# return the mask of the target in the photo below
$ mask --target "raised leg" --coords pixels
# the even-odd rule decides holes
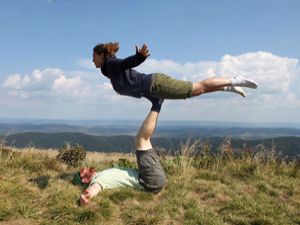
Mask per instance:
[[[224,91],[224,87],[226,86],[230,86],[231,84],[231,80],[227,78],[208,78],[208,79],[198,82],[193,83],[192,96],[197,96],[206,93],[217,91]]]
[[[147,150],[152,148],[152,145],[150,139],[155,130],[159,113],[155,111],[151,110],[145,119],[143,123],[136,136],[135,140],[135,144],[136,150]]]
[[[255,89],[258,87],[258,84],[254,81],[245,77],[239,76],[237,76],[230,79],[228,78],[211,78],[198,82],[193,83],[193,87],[191,96],[197,96],[206,93],[217,91],[228,91],[233,92],[239,94],[244,97],[247,96],[241,87],[245,87]]]
[[[160,163],[159,158],[152,147],[150,139],[154,132],[156,125],[159,113],[155,111],[151,110],[145,119],[136,137],[135,143],[136,151],[137,162],[139,170],[139,183],[143,186],[145,190],[150,192],[157,193],[161,191],[164,186],[166,182],[166,176],[164,171]]]

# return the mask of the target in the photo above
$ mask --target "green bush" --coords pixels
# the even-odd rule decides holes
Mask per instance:
[[[63,162],[69,166],[70,167],[76,167],[82,164],[82,163],[85,159],[86,155],[86,150],[81,146],[77,144],[76,144],[73,146],[72,146],[68,143],[67,143],[63,145],[63,146],[59,151],[58,155],[56,157],[58,160]]]

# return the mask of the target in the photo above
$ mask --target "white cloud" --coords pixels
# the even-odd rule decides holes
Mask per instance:
[[[3,86],[3,87],[8,88],[16,89],[20,89],[21,87],[26,85],[29,81],[30,82],[29,78],[26,74],[23,79],[20,74],[15,74],[10,76],[4,81]]]
[[[69,101],[74,101],[83,100],[85,98],[89,99],[89,97],[91,90],[92,84],[83,82],[79,76],[67,76],[65,72],[59,69],[55,68],[48,68],[44,70],[34,70],[31,75],[26,75],[22,76],[19,74],[8,76],[1,86],[6,90],[6,95],[12,97],[18,98],[19,97],[29,99],[34,99],[31,101],[44,101],[46,102],[50,100],[52,101],[61,98],[61,99],[68,98]],[[82,97],[83,99],[77,99]],[[15,101],[18,99],[12,99]]]
[[[81,81],[80,77],[77,76],[77,77],[67,79],[65,76],[60,76],[58,79],[54,80],[54,82],[53,86],[52,86],[54,90],[59,90],[61,89],[66,90],[70,90],[78,88],[82,85],[82,81]]]
[[[247,95],[246,99],[231,93],[225,93],[209,94],[187,100],[173,101],[165,101],[162,115],[162,119],[185,119],[232,120],[240,120],[255,121],[272,119],[273,120],[298,120],[300,119],[285,115],[295,115],[300,108],[300,74],[298,60],[285,57],[281,57],[265,52],[255,52],[234,56],[226,55],[218,62],[211,61],[180,64],[170,60],[162,60],[148,59],[136,69],[141,72],[148,73],[160,72],[168,74],[175,78],[185,80],[198,81],[215,76],[231,77],[240,74],[248,77],[258,82],[259,86],[258,90],[246,89]],[[10,115],[9,109],[16,115],[34,111],[33,115],[41,117],[53,116],[67,119],[71,115],[78,118],[89,116],[93,118],[135,118],[139,115],[143,116],[150,106],[146,99],[141,100],[118,95],[113,89],[108,79],[100,74],[100,70],[96,72],[89,71],[66,71],[56,68],[48,68],[43,70],[36,69],[29,75],[22,75],[18,73],[8,76],[0,86],[0,104],[7,106],[6,110],[1,112],[0,116]],[[87,69],[91,60],[81,60],[82,64],[87,63]],[[60,112],[65,114],[56,114]]]
[[[258,82],[260,86],[259,89],[264,92],[277,93],[284,92],[288,92],[289,88],[290,82],[296,74],[295,74],[298,64],[298,60],[289,58],[276,56],[270,53],[264,52],[256,52],[254,53],[247,53],[239,56],[235,56],[225,55],[222,59],[218,66],[218,73],[221,76],[228,76],[238,74],[248,77]]]

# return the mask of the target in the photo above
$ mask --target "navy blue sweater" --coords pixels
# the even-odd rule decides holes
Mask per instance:
[[[120,94],[134,97],[138,98],[145,97],[149,97],[150,92],[151,80],[152,75],[148,74],[140,73],[133,69],[132,68],[137,66],[144,62],[146,58],[142,55],[138,53],[135,54],[124,59],[120,59],[115,57],[111,57],[106,60],[101,68],[101,72],[107,77],[109,78],[115,91]]]

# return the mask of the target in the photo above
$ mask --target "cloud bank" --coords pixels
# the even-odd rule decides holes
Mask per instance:
[[[177,79],[188,80],[195,82],[214,76],[223,77],[231,77],[239,74],[250,78],[258,82],[259,86],[258,90],[246,89],[248,96],[245,100],[237,95],[228,93],[209,94],[187,100],[173,101],[166,101],[161,114],[163,118],[176,119],[186,119],[217,120],[228,121],[232,120],[261,121],[292,121],[297,120],[296,112],[300,110],[300,73],[298,59],[277,56],[271,53],[261,51],[242,54],[237,56],[225,55],[218,61],[212,61],[190,62],[182,64],[169,60],[162,60],[148,59],[136,69],[141,72],[148,73],[160,72],[168,74]],[[90,60],[80,59],[77,63],[83,67],[82,71],[66,71],[56,68],[36,69],[30,74],[17,74],[8,75],[0,85],[1,89],[0,103],[4,109],[0,112],[0,117],[23,117],[29,113],[32,117],[47,118],[68,118],[72,117],[80,119],[123,118],[131,119],[142,118],[150,107],[148,101],[121,96],[114,92],[108,80],[92,68]],[[189,114],[188,118],[182,117]]]

